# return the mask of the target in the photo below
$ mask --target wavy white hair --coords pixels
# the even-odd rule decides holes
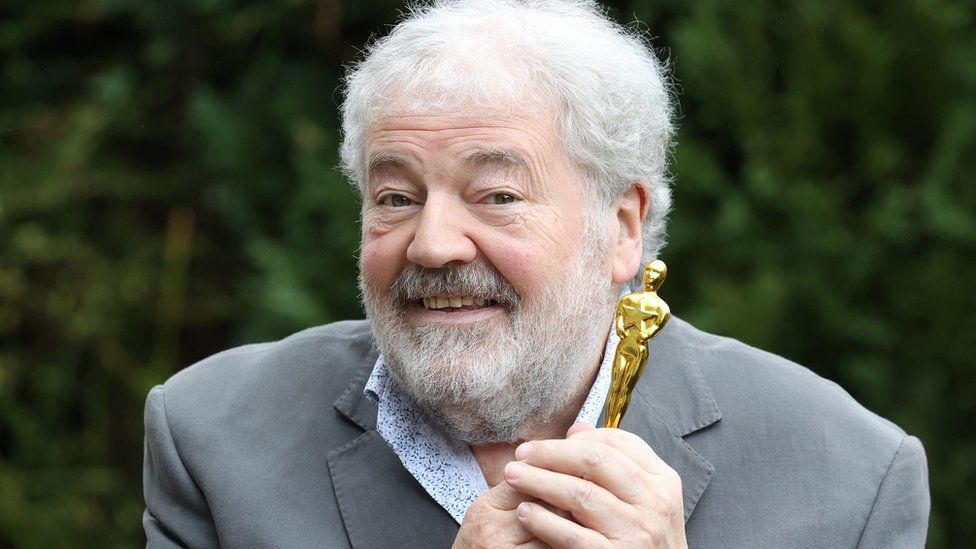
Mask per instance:
[[[650,49],[641,32],[614,23],[594,0],[437,0],[413,6],[389,34],[368,46],[363,60],[348,69],[343,107],[343,140],[340,152],[344,173],[363,193],[365,140],[369,125],[387,113],[421,113],[462,111],[524,113],[528,110],[554,117],[563,147],[605,208],[633,185],[642,181],[649,188],[650,209],[643,228],[644,262],[656,257],[665,242],[666,217],[671,205],[670,180],[666,166],[673,132],[670,90],[665,67]]]

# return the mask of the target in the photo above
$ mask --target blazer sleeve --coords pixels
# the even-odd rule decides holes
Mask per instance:
[[[185,467],[172,434],[167,416],[164,388],[158,385],[151,390],[146,401],[145,418],[144,495],[146,503],[146,509],[143,515],[143,524],[149,548],[191,547],[197,548],[219,547],[217,532],[204,495]]]
[[[919,439],[906,435],[897,451],[881,484],[873,507],[863,531],[858,545],[859,549],[883,548],[888,549],[922,549],[925,545],[930,506],[927,463],[923,448]]]

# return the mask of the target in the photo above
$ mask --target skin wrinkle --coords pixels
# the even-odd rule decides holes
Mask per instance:
[[[389,193],[400,190],[408,200],[395,199],[404,211],[364,215],[361,287],[380,350],[406,369],[387,363],[394,378],[412,369],[420,383],[456,396],[438,409],[456,417],[452,423],[469,443],[487,480],[510,455],[504,444],[489,458],[482,443],[495,440],[563,438],[573,417],[561,412],[518,417],[521,409],[577,409],[569,401],[593,381],[595,370],[607,334],[616,288],[635,274],[641,255],[641,221],[652,204],[644,245],[651,255],[659,248],[670,197],[663,162],[672,130],[662,67],[636,33],[612,23],[593,2],[487,2],[438,2],[420,7],[387,36],[369,45],[365,59],[347,74],[348,91],[343,106],[343,169],[362,191],[364,210],[389,210]],[[479,321],[451,324],[451,316],[472,311],[432,312],[419,306],[383,308],[394,303],[385,285],[417,265],[429,272],[492,266],[523,298],[515,314],[478,311],[468,317]],[[524,146],[533,165],[522,183],[494,178],[504,173],[461,169],[454,161],[482,138],[508,150],[504,135]],[[527,519],[512,517],[511,507],[497,500],[493,506],[509,515],[494,514],[478,501],[462,521],[459,543],[467,540],[466,532],[508,534],[538,523],[539,504]],[[408,154],[425,162],[407,174],[391,170],[379,178],[365,178],[370,153]],[[377,151],[374,132],[393,112],[402,115],[392,130],[412,127],[414,141]],[[481,190],[509,193],[508,182],[521,192],[518,203],[490,209]],[[417,291],[473,292],[478,286],[470,279],[467,284],[418,286]],[[643,540],[640,523],[630,522],[636,529],[628,539]],[[563,544],[529,528],[543,543]],[[490,432],[486,440],[465,437]],[[590,537],[575,539],[594,546]]]
[[[343,145],[341,151],[343,170],[365,193],[368,132],[375,128],[377,120],[395,113],[405,119],[429,119],[427,130],[439,119],[466,113],[496,116],[527,115],[550,123],[564,153],[586,178],[591,192],[609,207],[612,199],[636,180],[647,185],[652,206],[644,228],[645,262],[655,256],[664,241],[665,218],[671,203],[666,163],[670,137],[673,132],[667,70],[648,47],[645,34],[616,25],[586,5],[544,4],[529,8],[520,3],[490,1],[419,9],[397,27],[397,31],[369,45],[365,59],[350,70],[343,108]],[[477,126],[477,116],[458,120],[457,127]],[[486,9],[497,25],[485,24]]]
[[[499,193],[511,194],[515,198],[521,200],[525,198],[520,188],[524,188],[529,183],[529,175],[523,167],[510,165],[507,160],[495,159],[462,164],[457,177],[471,181],[465,193],[468,200],[474,203],[485,202],[492,194]],[[394,155],[380,154],[382,165],[377,165],[372,177],[373,185],[372,197],[374,202],[380,202],[380,195],[387,191],[403,194],[415,202],[423,202],[425,190],[422,184],[418,185],[414,182],[425,178],[416,176],[415,170],[398,161],[391,160]],[[502,155],[500,150],[487,153],[479,152],[474,154]],[[506,185],[511,181],[516,185]],[[410,184],[401,184],[405,180]]]
[[[444,181],[470,181],[462,163],[453,159],[467,157],[470,149],[515,149],[527,160],[530,174],[523,190],[525,203],[544,204],[544,208],[531,213],[512,208],[520,215],[518,225],[492,223],[513,239],[524,230],[543,240],[545,248],[566,251],[566,241],[579,241],[581,227],[567,227],[555,203],[569,198],[572,203],[568,211],[583,211],[581,184],[546,185],[542,182],[565,181],[571,179],[568,173],[554,174],[550,165],[556,162],[544,162],[539,156],[545,153],[557,160],[563,156],[557,143],[543,136],[555,135],[555,131],[540,121],[524,117],[504,117],[499,120],[490,118],[476,126],[470,118],[464,118],[446,128],[435,128],[435,123],[444,123],[445,117],[392,116],[381,120],[370,134],[369,156],[392,154],[403,155],[411,160],[407,166],[396,170],[406,175],[410,185],[399,187],[401,191],[413,191],[413,198],[419,200],[423,195],[421,189],[426,189],[428,203],[435,197],[432,190],[451,186]],[[370,206],[364,206],[364,231],[378,212],[374,203],[379,191],[388,189],[385,185],[371,191]],[[390,231],[400,219],[385,216],[378,219]],[[414,162],[421,172],[409,167]],[[523,139],[525,144],[512,142],[517,139]],[[561,260],[567,258],[564,254],[556,258]],[[474,208],[481,213],[484,208]]]
[[[592,304],[615,296],[606,245],[595,244],[610,235],[594,237],[586,229],[587,191],[563,153],[550,123],[545,119],[526,117],[486,117],[476,126],[468,119],[436,117],[392,117],[381,120],[369,134],[368,157],[374,159],[363,209],[362,285],[365,301],[393,375],[447,376],[438,384],[424,377],[403,384],[445,420],[462,441],[486,435],[509,441],[519,429],[536,429],[569,399],[581,398],[593,377],[610,318]],[[434,272],[450,266],[473,267],[478,263],[495,270],[521,299],[517,312],[486,311],[490,316],[469,325],[476,340],[464,339],[447,317],[430,317],[424,308],[393,297],[390,289],[407,269],[423,268]],[[576,345],[568,346],[556,340],[544,345],[537,331],[561,330]],[[499,192],[514,197],[514,202],[495,204],[488,200]],[[394,207],[392,195],[402,195],[406,200]],[[462,286],[455,291],[465,294],[471,291]],[[509,323],[520,316],[525,318],[515,325]],[[499,349],[496,341],[511,342]],[[541,394],[538,385],[548,383]]]
[[[457,145],[463,147],[470,141],[482,139],[484,143],[492,143],[487,149],[498,148],[505,150],[512,149],[529,164],[530,171],[535,172],[545,168],[535,151],[558,151],[561,158],[566,159],[561,145],[547,137],[558,135],[554,124],[549,128],[550,121],[540,118],[507,115],[479,117],[459,117],[448,115],[419,116],[415,115],[390,115],[378,119],[372,126],[366,137],[367,142],[366,157],[371,159],[379,152],[375,150],[388,144],[390,129],[407,129],[416,134],[409,139],[397,142],[398,146],[406,148],[401,151],[387,149],[384,153],[400,153],[417,162],[426,154],[440,153],[437,149],[427,151],[420,141],[435,145],[441,140],[450,140],[452,133],[462,135]],[[546,181],[552,174],[542,173],[533,173],[534,181]],[[546,127],[547,132],[528,131],[528,128],[535,128]],[[449,128],[437,127],[446,120],[452,121]],[[446,133],[445,137],[422,135],[429,132],[433,134]],[[513,143],[514,140],[524,140],[522,144]]]
[[[487,166],[492,165],[502,168],[525,170],[529,169],[529,162],[518,153],[500,148],[495,149],[487,148],[483,150],[479,150],[467,155],[461,163],[477,166]],[[372,180],[382,168],[410,168],[413,161],[411,157],[397,154],[384,152],[375,154],[370,157],[367,180]]]

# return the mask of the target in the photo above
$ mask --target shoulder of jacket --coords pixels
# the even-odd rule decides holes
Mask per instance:
[[[313,327],[295,333],[277,341],[247,344],[225,350],[198,361],[173,375],[163,385],[167,391],[189,384],[193,385],[215,381],[219,382],[224,376],[232,372],[238,375],[251,373],[258,374],[263,373],[264,369],[273,367],[276,361],[289,358],[301,362],[316,360],[324,362],[337,362],[335,358],[345,358],[348,353],[366,350],[372,343],[372,335],[369,322],[365,320],[349,320]]]
[[[187,415],[198,417],[209,415],[218,416],[247,402],[267,403],[271,400],[296,402],[309,399],[319,399],[331,406],[355,376],[372,367],[376,357],[371,328],[367,320],[337,322],[307,329],[274,342],[245,345],[223,351],[202,360],[175,374],[162,385],[167,411],[171,418]]]
[[[837,383],[822,377],[809,369],[781,356],[756,348],[731,338],[710,334],[679,320],[683,338],[696,357],[695,362],[712,392],[724,418],[733,419],[741,416],[764,421],[767,427],[796,432],[829,430],[835,433],[851,433],[890,446],[893,453],[907,435],[900,427],[865,408]]]

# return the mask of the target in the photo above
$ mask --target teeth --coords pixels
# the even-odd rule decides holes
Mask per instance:
[[[488,300],[480,297],[464,296],[454,296],[448,297],[433,296],[422,298],[423,306],[428,309],[434,309],[459,308],[464,306],[473,305],[481,307],[487,304]]]

